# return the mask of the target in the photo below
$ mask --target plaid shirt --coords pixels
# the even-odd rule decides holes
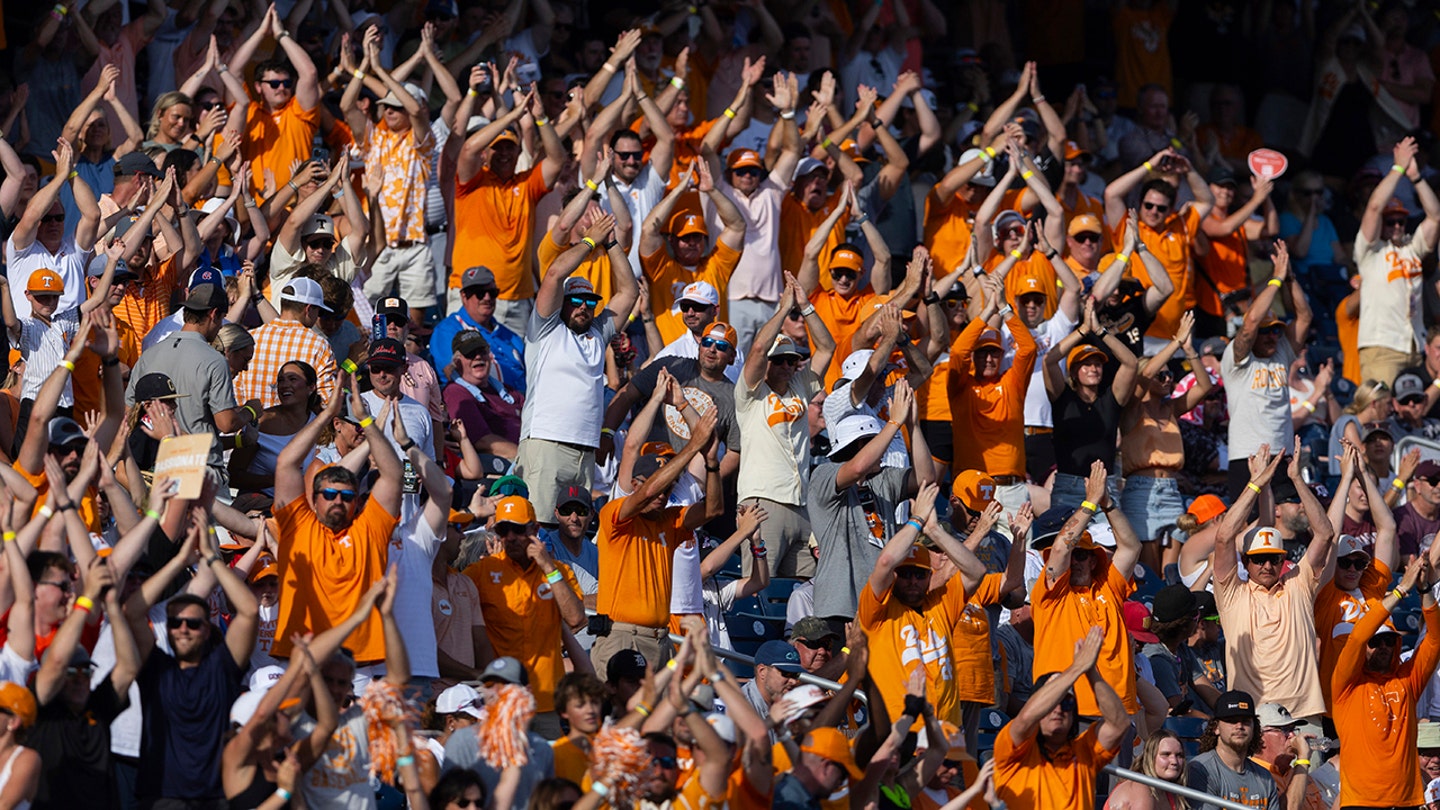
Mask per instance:
[[[255,352],[248,369],[235,379],[236,398],[241,404],[256,398],[267,408],[279,404],[275,381],[281,368],[285,363],[298,360],[310,364],[318,375],[318,392],[327,402],[334,393],[337,376],[337,365],[328,342],[324,337],[296,320],[276,319],[254,330]]]

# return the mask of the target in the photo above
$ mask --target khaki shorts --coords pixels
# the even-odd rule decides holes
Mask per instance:
[[[399,294],[411,308],[424,309],[436,305],[433,257],[429,246],[424,241],[404,247],[388,246],[382,250],[372,268],[371,277],[364,283],[362,291],[367,299],[372,303],[390,294],[391,289],[398,280]]]
[[[533,309],[533,299],[513,300],[498,298],[495,303],[494,317],[518,335],[523,337],[526,333],[528,320]]]
[[[746,498],[741,505],[760,505],[767,511],[767,519],[761,525],[760,534],[765,546],[771,576],[810,578],[814,576],[816,569],[816,559],[809,547],[809,541],[812,535],[807,511],[804,507],[781,503],[761,498]],[[754,556],[746,552],[742,557],[742,573],[748,577],[753,567]]]
[[[608,680],[607,669],[609,660],[618,652],[629,650],[640,652],[650,666],[659,669],[673,657],[673,646],[669,638],[668,628],[648,628],[621,622],[614,622],[610,634],[596,639],[591,649],[591,660],[597,677]]]
[[[514,472],[523,479],[529,489],[529,500],[535,509],[537,520],[543,524],[555,524],[556,499],[561,488],[577,485],[588,492],[592,489],[595,457],[594,450],[547,440],[526,438],[519,442]]]

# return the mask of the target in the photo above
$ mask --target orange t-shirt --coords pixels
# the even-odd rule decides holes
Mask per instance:
[[[782,268],[797,273],[804,260],[804,251],[807,244],[824,221],[842,201],[841,192],[833,192],[820,209],[813,212],[792,193],[786,193],[782,203],[779,239],[779,248]],[[821,249],[819,256],[828,257],[844,241],[846,229],[850,220],[850,213],[842,214]],[[820,273],[821,289],[830,290],[831,280],[828,273]]]
[[[1025,476],[1024,427],[1024,402],[1038,352],[1037,345],[1017,313],[1007,323],[1014,337],[1016,351],[1013,364],[994,382],[982,383],[973,376],[973,348],[987,325],[978,318],[971,321],[952,344],[948,384],[952,416],[952,429],[955,439],[953,469],[960,470],[972,469],[985,471],[991,475]]]
[[[1275,780],[1279,790],[1282,806],[1288,807],[1287,794],[1290,785],[1295,775],[1295,770],[1287,768],[1283,773],[1278,770],[1274,763],[1252,756],[1250,760],[1266,769]],[[1300,806],[1302,810],[1328,810],[1330,805],[1325,803],[1317,785],[1312,780],[1306,779],[1304,795]]]
[[[142,281],[140,294],[129,291],[113,309],[116,319],[129,325],[142,340],[156,324],[171,314],[171,302],[175,291],[180,256],[177,252],[157,266],[154,272]]]
[[[667,344],[679,338],[688,331],[675,304],[685,286],[698,281],[705,281],[715,288],[719,296],[718,320],[728,322],[728,303],[726,293],[728,282],[742,254],[717,239],[713,251],[705,256],[694,270],[689,270],[675,260],[663,245],[658,251],[642,258],[642,265],[646,278],[651,282],[651,307],[663,342]]]
[[[851,339],[864,321],[883,300],[868,287],[847,299],[832,290],[816,289],[809,297],[810,303],[815,307],[817,315],[822,319],[836,344],[836,352],[826,372],[823,383],[825,391],[830,391],[840,376],[842,363],[855,349],[851,345]]]
[[[1248,286],[1248,246],[1243,225],[1234,232],[1224,237],[1210,237],[1210,251],[1200,259],[1202,271],[1209,281],[1203,277],[1195,279],[1194,286],[1196,301],[1201,310],[1213,316],[1223,316],[1221,296]],[[1212,210],[1210,217],[1217,221],[1225,218]]]
[[[78,419],[88,412],[104,413],[104,404],[101,359],[95,352],[82,352],[80,359],[75,361],[75,370],[72,375],[72,379],[87,382],[73,386],[75,415]],[[133,368],[138,360],[141,350],[141,339],[127,323],[117,318],[115,324],[120,340],[118,358],[128,368]]]
[[[995,573],[985,575],[976,591],[969,598],[951,633],[951,645],[956,671],[958,700],[990,705],[995,702],[995,664],[991,650],[989,619],[985,606],[999,604],[1004,595],[999,589],[1005,574]]]
[[[937,359],[934,364],[934,371],[922,386],[917,397],[921,421],[933,421],[950,423],[952,419],[948,388],[949,369],[951,361],[947,354],[943,359]]]
[[[1365,671],[1365,643],[1390,614],[1380,606],[1370,610],[1352,631],[1357,643],[1346,643],[1331,677],[1335,704],[1332,714],[1338,737],[1345,741],[1345,749],[1363,757],[1363,767],[1344,768],[1341,772],[1340,806],[1418,806],[1424,803],[1424,786],[1418,762],[1416,702],[1440,663],[1440,610],[1432,606],[1423,611],[1426,633],[1411,657],[1390,674],[1377,674]],[[1399,647],[1392,647],[1398,659]]]
[[[246,133],[242,151],[251,164],[251,177],[263,179],[267,170],[272,174],[276,188],[290,181],[293,164],[310,159],[315,135],[319,128],[320,114],[319,106],[310,110],[302,109],[297,98],[293,98],[281,108],[272,112],[263,103],[251,101],[247,107]],[[254,188],[257,196],[263,183],[255,183]]]
[[[1057,274],[1051,261],[1038,251],[1032,250],[1029,255],[1015,263],[1004,279],[1006,297],[1012,307],[1018,306],[1018,298],[1023,294],[1039,292],[1046,295],[1044,319],[1052,318],[1056,310],[1060,287]],[[995,252],[984,264],[986,274],[993,272],[1007,257]]]
[[[1147,335],[1169,339],[1175,334],[1182,313],[1196,306],[1195,281],[1193,277],[1191,251],[1200,223],[1198,212],[1192,207],[1186,209],[1183,214],[1172,214],[1165,222],[1162,230],[1156,231],[1141,222],[1140,239],[1165,269],[1174,284],[1174,292],[1156,314]],[[1153,286],[1143,261],[1131,261],[1130,269],[1147,288]],[[1129,225],[1128,216],[1115,231],[1116,242],[1123,242],[1125,230]]]
[[[712,796],[702,786],[698,767],[683,782],[678,795],[671,805],[678,810],[707,810],[726,807],[726,801],[728,793],[728,782],[726,795]]]
[[[457,181],[453,217],[455,226],[452,247],[452,268],[449,283],[450,288],[459,288],[464,271],[475,266],[486,266],[493,272],[499,289],[498,298],[508,300],[524,300],[533,298],[536,292],[533,244],[536,203],[549,191],[541,167],[537,165],[504,181],[488,168],[482,168],[467,182]]]
[[[1357,386],[1364,382],[1359,356],[1358,339],[1359,324],[1358,305],[1356,309],[1356,315],[1352,317],[1347,314],[1347,306],[1352,300],[1358,298],[1360,292],[1356,291],[1343,299],[1337,307],[1335,314],[1338,340],[1343,354],[1342,376]]]
[[[286,659],[291,651],[291,634],[327,630],[349,617],[369,588],[386,574],[391,536],[400,520],[371,496],[349,527],[338,533],[321,523],[303,495],[273,513],[280,527],[278,569],[280,588],[279,612],[272,656]],[[373,611],[345,641],[360,664],[382,661],[386,654],[380,614]]]
[[[1097,551],[1092,583],[1087,586],[1071,586],[1069,571],[1062,573],[1053,586],[1048,586],[1044,574],[1034,584],[1031,599],[1035,630],[1033,678],[1067,669],[1074,657],[1074,645],[1094,627],[1102,628],[1104,639],[1097,663],[1097,669],[1120,696],[1128,713],[1139,712],[1133,644],[1122,617],[1122,604],[1134,590],[1134,584],[1120,575],[1105,553]],[[1086,678],[1075,683],[1078,714],[1097,717],[1100,713],[1093,690]]]
[[[950,578],[942,589],[929,593],[921,610],[910,608],[891,596],[891,588],[878,595],[868,582],[860,594],[856,620],[867,634],[870,650],[870,671],[885,700],[891,718],[902,715],[908,677],[918,666],[926,668],[927,698],[935,708],[936,718],[960,725],[960,709],[954,661],[951,652],[950,635],[965,609],[966,595],[959,575]]]
[[[600,309],[604,310],[614,293],[612,267],[607,253],[602,251],[592,251],[571,275],[584,278],[591,283],[597,295],[601,296]],[[538,245],[537,254],[541,280],[548,273],[550,266],[571,246],[562,246],[555,242],[552,234],[547,232]]]
[[[32,511],[32,516],[37,515],[46,504],[49,487],[49,480],[42,468],[40,472],[32,474],[23,468],[18,460],[10,466],[35,488],[37,495]],[[96,491],[93,487],[88,489],[78,506],[80,516],[91,532],[99,533],[101,529],[98,510],[95,501]]]
[[[754,786],[746,776],[743,765],[738,765],[732,771],[728,780],[727,789],[727,800],[730,810],[769,810],[772,804],[773,790],[762,793]]]
[[[1119,750],[1105,750],[1098,741],[1100,723],[1096,722],[1050,757],[1043,756],[1037,732],[1018,744],[1012,739],[1009,723],[996,735],[993,756],[995,763],[994,780],[999,797],[1011,807],[1056,810],[1088,808],[1094,804],[1096,774],[1115,757]],[[1066,651],[1066,657],[1073,657],[1073,648]]]
[[[565,670],[562,655],[562,632],[563,620],[550,584],[539,566],[532,564],[527,568],[513,562],[503,550],[497,554],[485,556],[463,571],[475,584],[479,595],[487,633],[497,656],[510,656],[520,661],[529,673],[538,713],[554,710],[554,690]],[[579,599],[583,597],[573,571],[564,563],[556,563],[567,585]]]
[[[977,206],[972,206],[957,193],[949,201],[938,205],[932,192],[926,199],[925,208],[923,241],[931,255],[934,274],[938,277],[949,274],[964,261],[972,236],[972,222]]]
[[[665,509],[657,519],[650,519],[639,513],[623,521],[618,513],[627,496],[607,503],[600,511],[596,541],[599,551],[599,575],[597,611],[617,621],[648,627],[668,627],[672,584],[674,550],[693,533],[682,526],[689,508],[671,507]]]
[[[1341,591],[1335,584],[1333,579],[1321,587],[1315,599],[1315,625],[1320,644],[1319,669],[1321,673],[1334,672],[1342,650],[1346,645],[1355,623],[1364,617],[1373,604],[1368,601],[1382,598],[1392,580],[1392,571],[1384,562],[1377,559],[1362,575],[1356,592]],[[1333,708],[1333,700],[1329,680],[1322,677],[1321,684],[1327,712]]]
[[[1145,9],[1123,5],[1113,11],[1110,18],[1115,42],[1115,73],[1118,102],[1121,107],[1133,108],[1137,106],[1138,89],[1145,84],[1152,82],[1159,84],[1172,97],[1172,67],[1167,38],[1174,13],[1168,3],[1156,3],[1151,8]]]
[[[573,730],[570,735],[551,742],[554,765],[554,775],[559,778],[567,779],[578,786],[584,785],[590,765],[589,753],[591,746],[591,741]]]

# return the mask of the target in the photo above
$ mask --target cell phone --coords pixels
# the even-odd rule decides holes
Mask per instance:
[[[316,147],[312,149],[311,160],[320,164],[324,167],[329,168],[331,161],[331,153],[329,149],[324,147]]]
[[[492,92],[493,86],[493,82],[490,74],[488,70],[484,72],[480,82],[474,85],[475,91],[479,94],[488,94]]]
[[[382,314],[376,313],[372,318],[372,330],[371,339],[372,343],[387,337],[386,319]]]

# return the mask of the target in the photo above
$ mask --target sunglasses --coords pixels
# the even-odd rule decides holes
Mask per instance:
[[[1375,647],[1392,647],[1397,645],[1400,637],[1392,633],[1385,634],[1371,638],[1367,643],[1368,646]]]
[[[1274,325],[1259,330],[1258,334],[1277,336],[1284,332],[1284,327],[1280,325]]]
[[[1083,232],[1074,236],[1075,241],[1079,243],[1086,244],[1098,243],[1100,240],[1100,235],[1093,232]]]
[[[333,250],[337,244],[334,239],[319,239],[307,242],[306,247],[310,249],[319,250]]]
[[[777,365],[781,365],[798,366],[803,364],[806,358],[800,355],[788,354],[770,358],[771,362]]]
[[[201,618],[187,617],[180,617],[171,617],[167,619],[167,628],[172,630],[179,629],[182,625],[188,629],[193,631],[197,631],[206,624],[206,620]]]
[[[41,581],[36,583],[36,585],[48,585],[56,588],[65,593],[72,593],[74,587],[72,582],[67,579],[62,581]]]
[[[557,514],[564,516],[588,516],[591,510],[588,507],[578,504],[571,503],[557,507]]]
[[[519,524],[506,522],[507,523],[497,523],[494,528],[495,535],[512,535],[516,534],[523,535],[527,533],[528,526]]]
[[[491,359],[492,355],[490,351],[481,349],[473,352],[469,354],[463,355],[467,360],[474,361],[487,361]]]
[[[1386,219],[1384,222],[1384,226],[1388,228],[1403,227],[1407,224],[1407,220],[1403,219]]]
[[[1358,555],[1347,556],[1336,560],[1336,567],[1340,569],[1365,570],[1369,565],[1369,558]]]
[[[679,309],[683,312],[690,313],[703,312],[712,308],[710,305],[689,301],[683,301],[679,303]]]
[[[198,107],[202,110],[206,110],[207,111],[222,106],[222,103],[218,99],[199,103]]]
[[[1157,373],[1155,379],[1157,382],[1166,383],[1171,382],[1174,378],[1173,372],[1166,369]]]
[[[1264,554],[1262,555],[1251,555],[1248,561],[1258,567],[1270,566],[1279,567],[1285,562],[1285,555],[1281,554]]]
[[[498,296],[498,288],[471,288],[464,294],[481,299],[489,297],[493,298]]]
[[[958,760],[945,759],[941,762],[943,767],[954,770],[959,770],[963,769],[964,761]]]
[[[804,318],[799,309],[791,309],[787,314],[787,318],[791,320],[803,320]]]
[[[450,800],[453,804],[462,810],[470,810],[472,807],[477,809],[483,807],[483,801],[478,799],[464,799],[457,798]]]
[[[658,767],[662,769],[674,769],[678,767],[678,762],[677,757],[671,756],[666,756],[662,757],[655,757],[653,760]]]
[[[702,348],[709,349],[714,349],[721,352],[729,352],[734,350],[734,345],[727,341],[709,337],[701,339],[700,344]]]
[[[1440,483],[1440,477],[1420,477],[1418,476],[1411,480],[1418,482],[1423,482],[1429,485],[1434,486]]]
[[[1090,560],[1094,556],[1092,550],[1086,549],[1073,549],[1071,555],[1072,561],[1084,562]]]
[[[644,151],[620,151],[618,150],[613,153],[617,159],[623,161],[633,161],[638,162],[643,160]]]
[[[61,213],[59,214],[47,214],[41,217],[40,223],[44,224],[50,224],[63,223],[65,219],[65,215]]]
[[[88,679],[94,672],[96,667],[92,664],[77,666],[72,666],[65,668],[66,675],[71,677],[82,676]],[[9,714],[8,710],[6,713]]]
[[[580,296],[570,296],[566,298],[567,303],[573,306],[589,310],[593,309],[597,302],[592,299]]]
[[[833,645],[831,641],[823,639],[819,640],[798,639],[798,637],[795,642],[811,650],[825,650],[830,649]]]
[[[1149,211],[1153,210],[1163,214],[1171,209],[1169,204],[1159,204],[1147,202],[1143,202],[1142,205],[1143,209]]]
[[[733,170],[733,174],[738,176],[759,177],[763,175],[764,171],[758,167],[748,166],[746,167],[738,168]]]
[[[848,269],[835,269],[830,271],[833,279],[842,280],[854,281],[858,278],[858,274],[856,271]]]
[[[345,503],[350,503],[354,501],[357,493],[353,490],[343,490],[331,488],[324,488],[317,491],[317,495],[321,498],[328,501],[332,501],[338,498]]]
[[[1410,405],[1423,404],[1425,401],[1425,396],[1411,396],[1399,399],[1399,403],[1403,405]]]
[[[968,303],[968,298],[946,298],[943,303],[946,309],[953,311],[963,306]]]
[[[907,566],[895,571],[898,578],[910,580],[923,580],[928,579],[930,573],[928,570],[913,566]]]
[[[271,80],[260,80],[259,83],[267,86],[273,89],[286,88],[294,87],[295,79],[273,79]]]

